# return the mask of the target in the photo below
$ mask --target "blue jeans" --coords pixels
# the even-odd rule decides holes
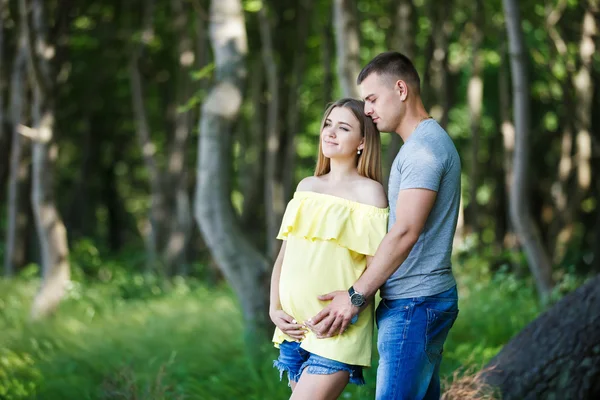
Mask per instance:
[[[308,373],[318,375],[328,375],[333,374],[339,371],[345,371],[349,372],[349,382],[355,384],[360,385],[364,385],[363,367],[354,365],[347,364],[317,355],[309,352],[301,348],[299,342],[293,342],[285,341],[279,345],[280,353],[279,358],[274,361],[274,365],[280,372],[280,380],[284,371],[287,372],[289,381],[298,382],[302,372],[306,369]]]
[[[394,300],[382,300],[376,311],[376,317],[378,328],[378,349],[380,357],[377,374],[376,400],[418,400],[422,399],[431,400],[440,398],[440,388],[439,369],[445,340],[458,314],[458,300],[456,286],[438,295]]]

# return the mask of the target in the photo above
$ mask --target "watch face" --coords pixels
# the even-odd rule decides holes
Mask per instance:
[[[359,294],[356,293],[351,296],[351,303],[356,306],[359,307],[361,307],[364,303],[364,297]]]

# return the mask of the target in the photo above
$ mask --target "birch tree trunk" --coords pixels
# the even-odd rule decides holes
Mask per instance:
[[[529,85],[526,67],[526,57],[518,7],[518,3],[514,0],[503,0],[504,10],[508,36],[511,65],[513,96],[513,109],[515,124],[515,131],[514,172],[509,205],[511,220],[519,239],[523,246],[526,254],[529,266],[534,276],[539,295],[544,301],[548,298],[554,285],[550,260],[542,244],[541,236],[529,209],[528,186],[527,180],[529,151],[528,140],[530,120]]]
[[[264,2],[258,13],[263,61],[266,72],[265,76],[268,90],[266,123],[266,142],[264,192],[265,213],[267,224],[266,253],[268,257],[274,260],[279,247],[276,239],[277,233],[285,207],[284,200],[283,186],[280,177],[281,173],[278,169],[278,160],[281,147],[281,135],[278,116],[279,110],[279,77],[278,66],[274,54],[271,23],[267,14],[267,4]]]
[[[8,189],[7,223],[5,257],[4,258],[4,267],[5,275],[9,277],[14,275],[16,268],[16,255],[18,246],[23,246],[25,243],[18,243],[19,232],[18,225],[19,224],[18,217],[20,213],[19,200],[20,187],[19,183],[22,172],[22,154],[23,142],[18,130],[23,120],[23,111],[24,90],[23,85],[27,63],[27,40],[24,30],[20,28],[20,33],[18,41],[17,52],[14,62],[11,77],[10,101],[11,107],[12,126],[13,130],[10,157],[10,171]]]
[[[355,16],[356,3],[352,0],[334,0],[334,25],[337,54],[337,74],[343,97],[360,98],[356,83],[357,77],[361,70],[359,48],[359,34],[358,25]]]
[[[20,0],[19,5],[22,27],[25,31],[29,61],[33,83],[32,128],[20,127],[20,132],[33,140],[32,206],[41,249],[42,277],[41,287],[34,300],[31,312],[33,318],[43,317],[54,311],[63,297],[70,279],[70,271],[68,259],[68,247],[66,230],[55,204],[54,185],[54,169],[58,154],[58,147],[54,135],[54,101],[53,80],[51,72],[51,59],[47,56],[51,53],[43,24],[45,17],[41,0],[32,0],[32,29],[30,29],[27,2]]]
[[[206,242],[215,260],[234,290],[240,302],[246,322],[248,340],[252,342],[257,339],[263,340],[267,334],[269,283],[269,265],[264,256],[251,245],[240,229],[231,204],[229,181],[230,146],[234,123],[238,118],[243,99],[242,95],[246,77],[245,58],[248,52],[244,16],[241,0],[212,0],[210,12],[210,37],[215,59],[215,82],[202,106],[199,130],[199,143],[195,205],[195,215]]]

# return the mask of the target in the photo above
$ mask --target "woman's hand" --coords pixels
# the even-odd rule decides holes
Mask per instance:
[[[282,310],[274,310],[269,312],[270,317],[273,323],[284,333],[292,338],[296,340],[303,340],[306,332],[306,328],[302,325],[298,324],[296,320]]]

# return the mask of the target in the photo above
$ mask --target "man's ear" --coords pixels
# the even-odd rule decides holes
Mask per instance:
[[[405,81],[401,80],[397,80],[395,85],[395,89],[398,91],[400,98],[401,101],[406,101],[408,97],[409,87]]]

